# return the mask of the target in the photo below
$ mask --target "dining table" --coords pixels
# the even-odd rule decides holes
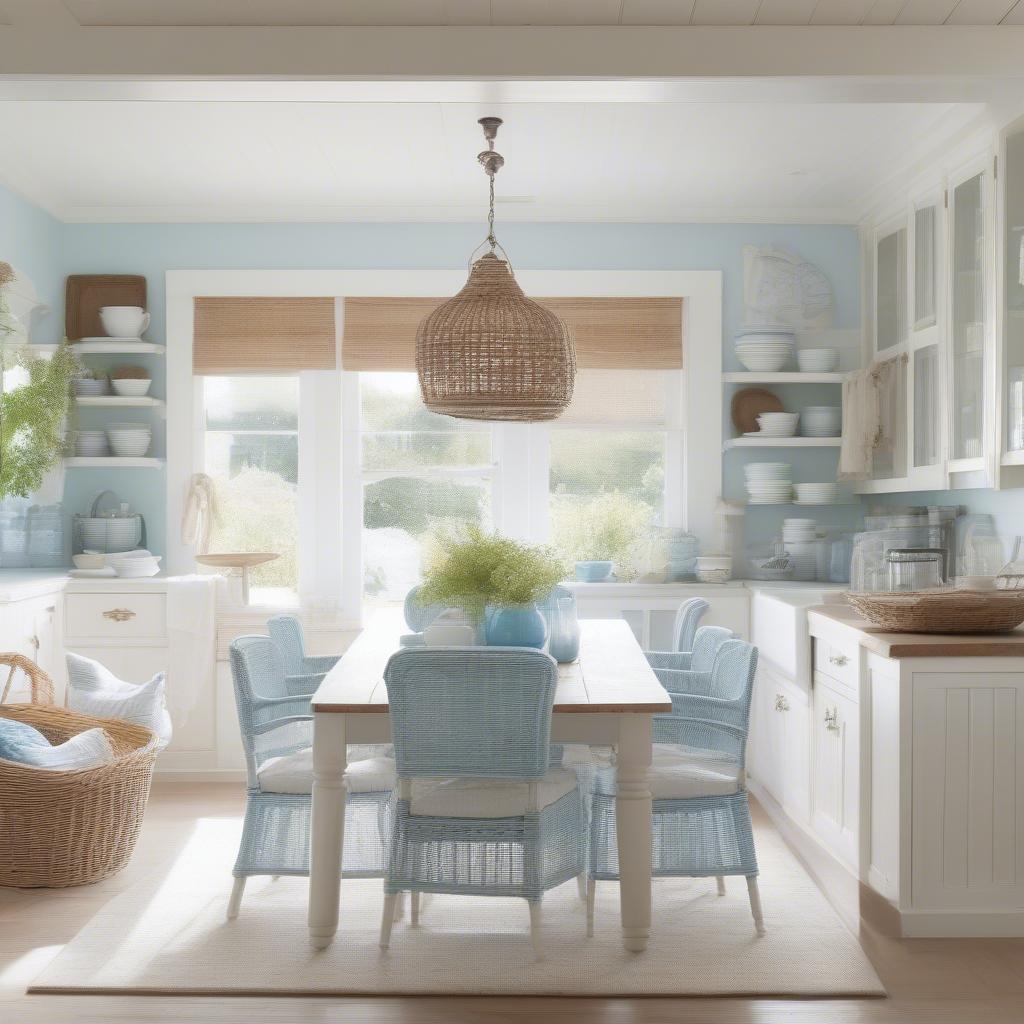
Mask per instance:
[[[581,619],[579,656],[573,663],[559,664],[551,728],[551,742],[606,746],[615,748],[617,845],[619,863],[622,942],[627,951],[641,952],[647,948],[651,926],[651,846],[652,800],[648,775],[652,759],[652,716],[672,710],[671,699],[652,670],[629,624],[623,619]],[[385,743],[391,740],[388,698],[383,672],[391,655],[400,648],[402,634],[407,632],[400,608],[377,609],[335,666],[328,672],[312,698],[313,728],[313,769],[308,926],[311,944],[320,950],[331,945],[338,927],[346,791],[344,782],[347,744]]]

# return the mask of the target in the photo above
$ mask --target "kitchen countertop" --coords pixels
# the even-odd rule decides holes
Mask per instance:
[[[0,571],[0,604],[48,594],[63,589],[69,579],[66,568],[54,568],[52,569],[8,569]]]
[[[817,617],[847,629],[856,635],[859,643],[870,651],[882,657],[896,659],[944,657],[1024,657],[1024,625],[1010,633],[978,635],[899,633],[890,632],[867,621],[851,605],[820,605],[808,610],[809,621]]]

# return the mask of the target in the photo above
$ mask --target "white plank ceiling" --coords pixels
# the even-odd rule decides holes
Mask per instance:
[[[64,0],[64,5],[72,17],[84,26],[290,26],[561,25],[923,25],[1024,25],[1024,0],[286,0]]]
[[[898,171],[940,146],[981,114],[980,105],[928,103],[508,103],[504,104],[444,103],[3,101],[0,105],[5,144],[0,149],[0,181],[71,221],[274,221],[361,220],[480,221],[485,216],[486,180],[474,157],[484,144],[476,119],[493,113],[506,119],[497,142],[508,163],[497,179],[499,220],[652,221],[717,220],[853,220],[866,197]]]

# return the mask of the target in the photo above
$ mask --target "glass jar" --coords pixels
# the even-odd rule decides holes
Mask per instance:
[[[943,583],[942,567],[945,553],[940,549],[919,548],[891,549],[887,556],[889,590],[895,592],[913,592],[941,587]]]

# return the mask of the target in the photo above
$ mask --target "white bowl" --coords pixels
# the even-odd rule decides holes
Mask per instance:
[[[151,379],[145,378],[112,378],[110,382],[111,387],[116,395],[128,397],[141,397],[147,395],[152,383]]]
[[[742,353],[737,350],[737,359],[746,370],[757,372],[777,372],[784,369],[789,360],[789,354],[771,355],[754,355],[747,353]]]
[[[79,396],[101,396],[107,394],[108,383],[106,379],[76,378],[73,383],[75,394]]]
[[[804,349],[796,353],[797,363],[800,370],[804,372],[833,372],[839,364],[839,352],[834,349]]]
[[[101,569],[105,567],[105,559],[103,554],[95,553],[81,553],[72,556],[72,561],[76,568],[81,569]]]
[[[735,344],[756,345],[775,345],[784,344],[795,347],[795,336],[791,329],[787,331],[781,331],[777,333],[771,333],[762,331],[756,332],[752,331],[737,333],[734,338]]]

